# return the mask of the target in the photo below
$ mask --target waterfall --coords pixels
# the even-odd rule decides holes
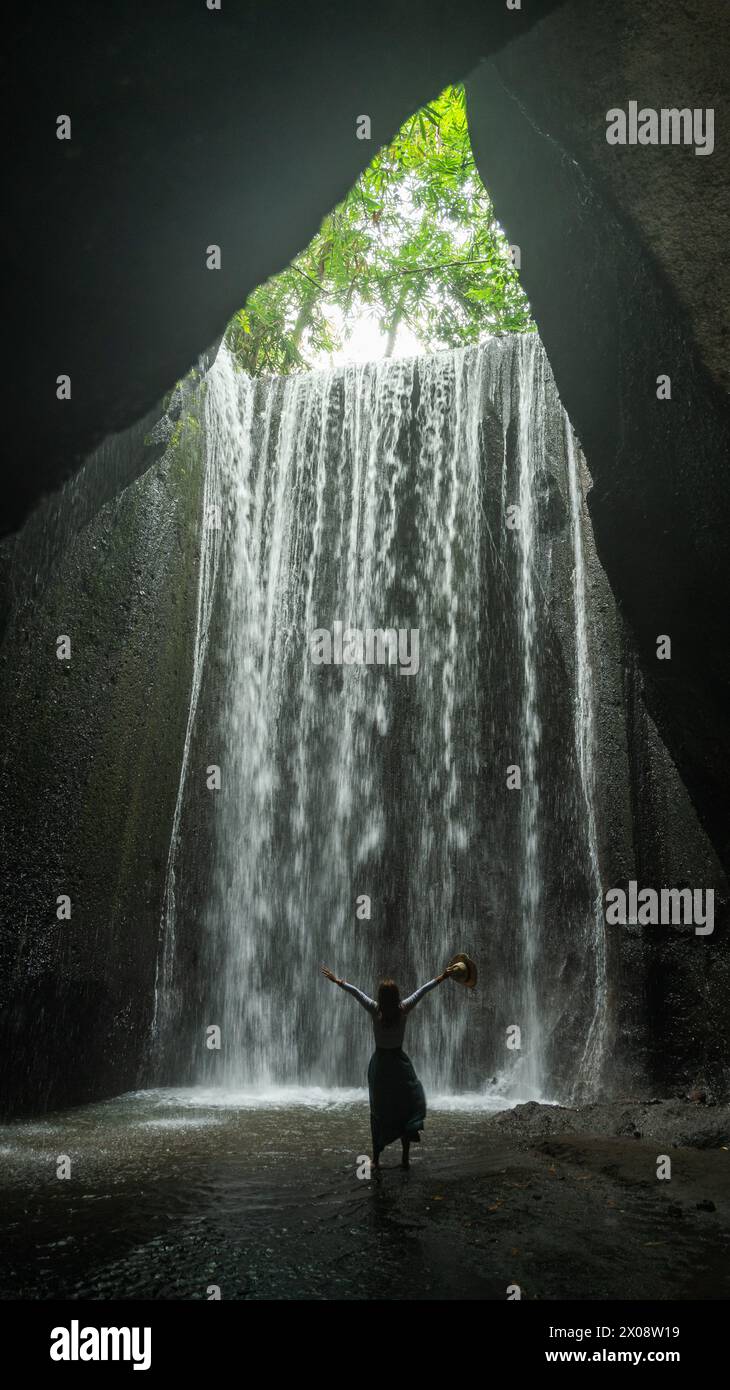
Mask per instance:
[[[191,746],[206,658],[221,551],[222,525],[221,507],[222,491],[222,458],[234,440],[237,458],[243,458],[247,436],[246,425],[238,410],[226,416],[217,374],[211,373],[206,389],[185,383],[186,416],[203,410],[206,453],[200,529],[200,551],[192,673],[188,713],[166,870],[160,932],[161,949],[158,954],[152,1026],[152,1045],[156,1046],[182,1001],[175,983],[178,861],[182,851],[180,832],[184,799],[187,785]]]
[[[592,733],[592,696],[578,460],[541,343],[533,335],[495,338],[482,347],[252,382],[223,348],[207,377],[204,423],[207,471],[204,530],[193,694],[168,879],[167,921],[160,977],[161,1013],[192,1078],[234,1086],[362,1085],[367,1020],[356,1004],[320,979],[321,961],[372,994],[381,975],[394,975],[405,993],[437,973],[456,950],[468,950],[480,963],[480,987],[473,995],[453,984],[428,997],[409,1025],[409,1042],[430,1092],[496,1088],[520,1099],[564,1094],[598,1083],[605,1025],[605,955],[599,910],[598,831]],[[185,790],[192,737],[200,764],[221,768],[220,790]],[[196,975],[186,980],[179,932],[195,943]],[[202,1031],[214,1023],[221,1028],[221,1052],[201,1048]],[[320,634],[331,635],[331,662],[313,659]],[[511,1052],[506,1033],[518,1023],[522,1047]],[[521,787],[510,788],[507,768],[520,766]],[[516,503],[520,523],[511,530],[506,513]],[[202,695],[200,667],[211,667]]]
[[[536,646],[539,639],[536,586],[536,512],[535,465],[544,448],[544,392],[540,377],[544,357],[535,351],[535,342],[525,338],[519,344],[518,455],[518,506],[516,536],[519,554],[519,627],[522,658],[520,792],[522,836],[520,914],[521,968],[519,986],[519,1012],[522,1049],[520,1080],[526,1098],[537,1099],[544,1095],[544,1057],[543,1014],[539,1000],[540,982],[537,978],[541,927],[542,888],[539,845],[540,795],[538,756],[542,732],[538,701]]]
[[[564,418],[571,525],[574,558],[573,579],[575,619],[575,735],[584,801],[594,898],[593,911],[593,929],[590,954],[593,964],[593,992],[595,1007],[584,1049],[576,1095],[590,1094],[600,1081],[607,1039],[607,965],[602,881],[600,872],[596,808],[593,682],[589,651],[586,573],[583,536],[584,514],[579,455],[574,445],[572,428],[566,414]]]

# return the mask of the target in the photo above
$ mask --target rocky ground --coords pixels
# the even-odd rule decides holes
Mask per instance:
[[[219,1288],[223,1299],[505,1299],[508,1284],[519,1284],[524,1299],[724,1299],[730,1295],[730,1106],[676,1100],[632,1100],[567,1109],[530,1103],[499,1113],[434,1108],[409,1172],[400,1170],[397,1150],[387,1150],[381,1174],[358,1178],[367,1148],[367,1109],[362,1100],[246,1109],[168,1093],[138,1095],[29,1124],[1,1128],[0,1297],[207,1299]],[[56,1177],[60,1154],[71,1159],[71,1178]],[[671,1177],[658,1179],[656,1165],[671,1160]]]

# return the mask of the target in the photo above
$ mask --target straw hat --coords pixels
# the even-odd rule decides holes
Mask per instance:
[[[475,987],[477,980],[477,966],[466,953],[457,953],[448,963],[449,967],[458,967],[449,977],[456,982],[471,988]]]

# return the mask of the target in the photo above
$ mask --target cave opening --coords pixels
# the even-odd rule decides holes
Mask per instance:
[[[326,216],[308,246],[281,272],[256,289],[230,321],[224,338],[239,366],[253,376],[272,375],[478,344],[490,332],[535,332],[529,304],[519,280],[520,248],[508,244],[476,165],[470,139],[465,88],[457,83],[412,115],[377,153],[343,200]],[[371,138],[366,116],[356,121],[356,135]]]

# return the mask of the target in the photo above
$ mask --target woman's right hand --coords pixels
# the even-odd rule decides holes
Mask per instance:
[[[328,967],[322,964],[320,970],[324,977],[335,984],[339,985],[341,982]]]

